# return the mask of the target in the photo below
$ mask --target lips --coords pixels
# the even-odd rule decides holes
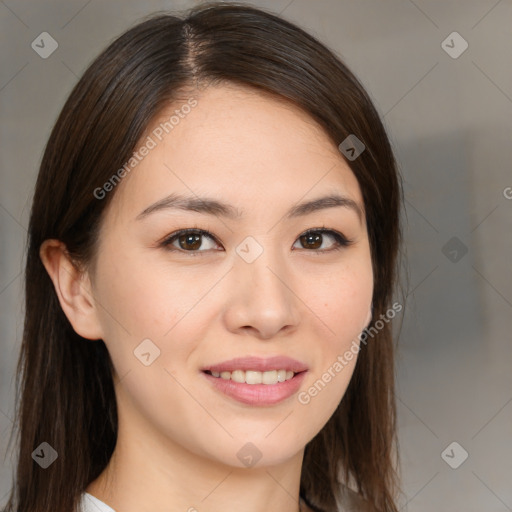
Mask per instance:
[[[299,361],[286,356],[275,356],[270,358],[246,357],[242,357],[207,366],[202,369],[203,372],[232,372],[236,370],[265,372],[268,371],[284,369],[295,373],[299,373],[308,370],[308,366]]]
[[[276,405],[292,397],[300,388],[308,372],[303,370],[302,372],[295,374],[291,379],[273,384],[255,384],[241,383],[221,378],[215,377],[206,372],[202,372],[202,376],[217,393],[220,392],[222,395],[239,403],[252,406],[263,407]]]

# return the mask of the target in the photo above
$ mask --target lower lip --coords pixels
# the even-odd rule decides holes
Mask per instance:
[[[215,377],[202,371],[202,373],[215,388],[232,398],[242,403],[252,405],[272,405],[280,402],[288,398],[298,391],[307,372],[303,371],[294,375],[291,379],[275,384],[253,384],[239,383],[232,380],[223,379],[220,377]]]

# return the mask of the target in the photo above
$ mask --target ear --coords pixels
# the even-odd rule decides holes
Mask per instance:
[[[91,292],[91,284],[88,274],[79,270],[72,261],[64,244],[58,240],[48,239],[41,244],[39,255],[54,285],[62,309],[76,333],[85,338],[93,340],[104,338],[97,313],[97,306]]]

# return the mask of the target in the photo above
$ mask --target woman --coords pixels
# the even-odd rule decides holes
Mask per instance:
[[[70,94],[49,139],[38,176],[31,215],[26,273],[26,320],[18,370],[21,383],[17,414],[20,427],[19,461],[7,511],[215,511],[227,508],[252,512],[273,511],[397,510],[396,442],[391,319],[402,306],[391,302],[395,284],[400,232],[401,187],[394,157],[381,121],[363,87],[342,62],[312,36],[281,18],[248,6],[211,4],[194,9],[184,18],[159,14],[132,28],[115,40],[89,67]]]

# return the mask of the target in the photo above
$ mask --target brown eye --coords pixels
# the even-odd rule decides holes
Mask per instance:
[[[193,255],[199,254],[213,248],[216,246],[215,239],[209,232],[198,229],[185,229],[176,232],[167,237],[160,245],[170,251],[178,251],[187,252]],[[205,243],[205,239],[209,239],[214,244],[210,247],[204,248]],[[176,246],[176,241],[180,245]]]
[[[308,231],[300,236],[298,240],[301,243],[302,247],[308,250],[317,250],[313,252],[325,252],[342,248],[349,245],[353,242],[345,238],[342,234],[332,230],[320,229],[314,229]],[[330,246],[332,247],[321,249],[325,236],[331,237],[336,242]]]
[[[180,235],[177,239],[181,248],[185,250],[191,249],[192,250],[199,249],[202,243],[201,238],[202,235],[184,234],[185,235]]]
[[[318,249],[322,244],[323,239],[322,238],[323,235],[317,234],[306,234],[308,235],[303,235],[299,238],[304,247],[311,249]]]

